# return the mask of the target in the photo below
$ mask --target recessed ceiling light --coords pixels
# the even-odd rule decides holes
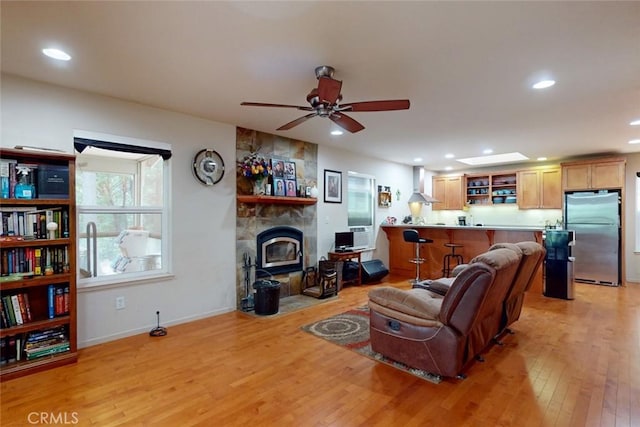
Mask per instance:
[[[513,152],[511,153],[507,153],[494,155],[475,157],[463,159],[457,159],[457,161],[470,165],[482,165],[502,163],[521,161],[527,160],[529,158],[518,152]]]
[[[42,50],[43,54],[54,59],[60,60],[67,61],[71,59],[71,56],[65,52],[61,50],[53,48],[46,48]]]
[[[556,82],[553,80],[543,80],[536,83],[532,86],[532,88],[537,89],[543,89],[548,88],[554,85],[555,85]]]
[[[636,119],[638,120],[634,120],[630,122],[630,125],[633,126],[640,126],[640,119]]]
[[[640,139],[632,139],[634,140],[630,140],[629,143],[630,144],[640,144]]]
[[[444,170],[449,171],[453,169],[453,168],[452,166],[448,166],[444,168],[446,169]]]
[[[538,157],[537,160],[540,161],[546,161],[547,159],[547,157]]]
[[[423,158],[419,157],[417,157],[412,160],[415,162],[419,162],[423,161]]]
[[[485,155],[493,153],[493,150],[491,149],[485,149],[484,151],[483,149],[483,154],[485,154]]]
[[[343,135],[344,132],[340,130],[332,130],[330,133],[335,136]]]
[[[448,159],[454,158],[455,157],[454,154],[450,153],[447,154],[446,153],[444,157]]]

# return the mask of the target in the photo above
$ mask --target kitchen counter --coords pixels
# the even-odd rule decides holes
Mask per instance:
[[[456,225],[434,224],[417,225],[409,224],[400,224],[398,225],[383,225],[383,227],[399,227],[405,229],[409,228],[413,229],[428,228],[453,229],[460,230],[458,229],[481,230],[501,230],[524,231],[538,231],[542,232],[545,228],[541,226],[507,225],[470,225],[464,226]]]
[[[421,279],[434,279],[442,277],[443,258],[445,254],[450,253],[450,249],[444,246],[445,243],[456,243],[464,246],[456,249],[456,253],[462,254],[465,263],[480,253],[487,251],[490,246],[496,243],[515,243],[523,241],[535,241],[542,244],[542,234],[545,227],[508,225],[455,226],[433,224],[423,225],[402,224],[398,225],[382,225],[381,228],[385,233],[389,242],[389,269],[391,274],[402,276],[409,278],[415,277],[415,265],[408,260],[415,257],[415,245],[404,241],[403,234],[404,229],[416,229],[421,237],[433,240],[433,243],[423,244],[421,248],[421,257],[426,259],[425,263],[421,265]],[[542,292],[542,275],[540,271],[531,289],[535,292]]]

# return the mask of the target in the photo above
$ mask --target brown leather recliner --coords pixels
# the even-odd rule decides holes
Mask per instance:
[[[512,332],[507,327],[519,319],[524,301],[525,296],[525,292],[529,290],[535,278],[537,271],[541,266],[546,252],[543,246],[536,242],[530,241],[524,241],[517,243],[496,243],[489,248],[489,251],[501,248],[509,249],[521,255],[521,262],[510,289],[508,291],[503,304],[503,316],[498,329],[498,336],[506,331]],[[463,264],[455,267],[452,273],[454,277],[448,278],[441,278],[424,282],[415,286],[431,290],[435,294],[444,295],[459,272],[463,270],[468,264]],[[470,263],[475,262],[475,258],[470,261]]]
[[[508,293],[504,302],[503,317],[500,329],[500,333],[507,331],[512,332],[507,328],[519,319],[522,309],[525,297],[525,292],[531,288],[538,270],[541,266],[545,256],[546,252],[543,246],[536,242],[530,241],[525,241],[514,244],[522,252],[522,259],[511,288]]]
[[[438,297],[423,289],[400,290],[396,288],[384,287],[371,290],[369,294],[371,346],[373,350],[401,363],[438,375],[452,377],[460,374],[479,352],[489,345],[496,331],[485,332],[492,321],[497,325],[502,313],[502,303],[520,262],[520,256],[510,249],[497,249],[478,256],[478,260],[464,269],[456,278],[444,298]]]

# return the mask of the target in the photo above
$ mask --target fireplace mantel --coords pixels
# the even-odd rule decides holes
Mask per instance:
[[[276,196],[254,195],[237,195],[237,201],[241,203],[268,204],[277,204],[300,205],[312,205],[317,203],[317,198],[288,197],[284,196]]]

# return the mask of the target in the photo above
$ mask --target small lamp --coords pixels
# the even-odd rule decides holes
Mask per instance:
[[[409,208],[411,213],[412,219],[413,224],[423,223],[424,221],[421,216],[421,212],[423,204],[430,204],[434,202],[438,202],[438,200],[430,196],[425,194],[415,190],[408,200]]]

